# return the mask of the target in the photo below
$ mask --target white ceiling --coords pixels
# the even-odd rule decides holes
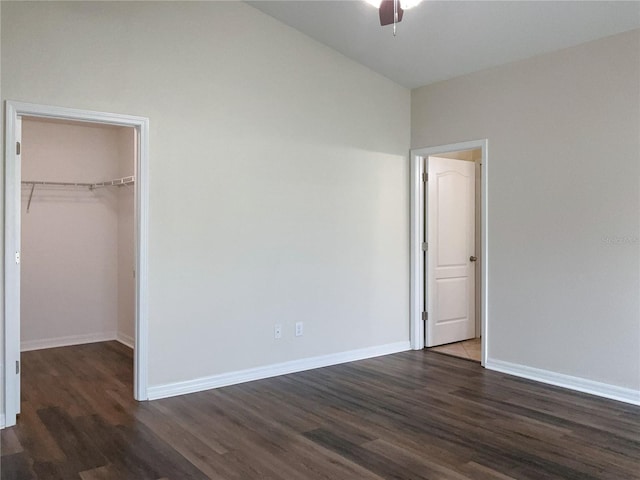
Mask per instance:
[[[264,0],[247,2],[254,7],[404,86],[412,88],[538,55],[640,27],[640,1],[427,1],[406,12],[394,38],[391,26],[380,27],[378,17],[378,11],[363,0],[336,0],[330,1],[299,0],[277,1]]]

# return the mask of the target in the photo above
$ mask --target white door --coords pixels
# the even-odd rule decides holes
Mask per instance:
[[[427,216],[425,223],[427,244],[426,260],[425,299],[427,315],[425,345],[428,347],[475,338],[475,162],[429,156],[427,160],[428,179],[425,211]]]

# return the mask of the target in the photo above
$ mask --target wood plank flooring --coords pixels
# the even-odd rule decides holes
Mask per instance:
[[[223,479],[325,480],[436,479],[471,480],[502,479],[640,479],[640,408],[487,371],[474,363],[426,351],[413,351],[157,401],[138,403],[132,400],[132,352],[115,341],[23,353],[23,409],[17,426],[2,431],[1,479],[148,480]]]

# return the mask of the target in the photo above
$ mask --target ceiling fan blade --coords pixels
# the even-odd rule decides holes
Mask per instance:
[[[379,9],[379,14],[380,22],[381,26],[389,25],[394,23],[394,0],[382,0]],[[400,4],[400,1],[398,1],[397,9],[398,17],[397,22],[401,22],[403,14],[403,10]]]

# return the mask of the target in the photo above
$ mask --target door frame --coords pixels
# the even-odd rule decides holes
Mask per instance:
[[[149,119],[144,117],[19,102],[7,100],[5,112],[5,148],[4,239],[5,244],[4,259],[4,334],[3,338],[4,356],[3,360],[4,366],[4,421],[2,426],[15,426],[19,405],[15,402],[19,384],[19,375],[16,371],[16,362],[20,362],[20,287],[19,283],[20,265],[13,260],[20,251],[21,227],[21,170],[17,160],[16,143],[18,139],[17,125],[19,117],[25,116],[131,127],[137,131],[137,152],[135,168],[135,214],[136,218],[135,263],[136,269],[134,371],[134,398],[139,401],[148,400],[148,269],[149,165]]]
[[[410,151],[411,171],[411,288],[410,333],[411,349],[420,350],[425,347],[425,326],[422,318],[425,302],[425,266],[423,261],[424,255],[422,247],[425,229],[425,185],[422,180],[424,171],[424,159],[431,155],[444,154],[464,150],[481,149],[482,154],[481,159],[481,254],[478,262],[481,270],[480,314],[481,320],[481,365],[485,366],[488,356],[489,315],[488,306],[488,229],[488,176],[489,172],[488,157],[488,139],[482,139],[451,144],[414,149]]]

